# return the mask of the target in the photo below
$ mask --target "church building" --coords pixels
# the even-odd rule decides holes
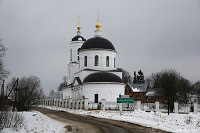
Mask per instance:
[[[120,95],[124,95],[124,89],[125,85],[122,81],[122,72],[118,72],[116,69],[116,58],[117,52],[115,48],[112,43],[101,35],[99,17],[96,24],[95,36],[87,40],[81,36],[80,28],[81,30],[80,24],[78,24],[77,30],[77,35],[72,38],[70,45],[70,61],[68,65],[67,82],[67,87],[63,91],[63,98],[66,99],[72,98],[73,99],[81,99],[88,98],[89,102],[93,102],[97,103],[101,101],[101,99],[106,99],[107,102],[115,102]]]

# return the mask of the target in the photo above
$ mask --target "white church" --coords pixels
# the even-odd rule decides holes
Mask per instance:
[[[88,98],[88,101],[91,102],[97,103],[101,101],[101,99],[105,99],[109,102],[115,102],[120,95],[124,95],[124,89],[125,85],[122,81],[122,72],[116,71],[116,58],[117,52],[114,47],[112,43],[101,35],[99,17],[96,24],[96,29],[94,37],[87,40],[81,36],[80,27],[79,23],[77,29],[78,29],[77,34],[72,40],[70,44],[70,61],[68,65],[67,82],[67,87],[63,91],[63,98],[66,99],[72,98],[73,99],[81,99]]]

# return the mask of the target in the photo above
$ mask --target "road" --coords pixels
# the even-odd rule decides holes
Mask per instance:
[[[48,116],[51,118],[61,122],[66,123],[66,131],[70,131],[73,130],[73,133],[165,133],[167,132],[157,129],[150,128],[148,127],[144,127],[139,125],[126,122],[118,121],[107,119],[97,118],[89,116],[77,115],[62,111],[58,111],[42,108],[34,108],[32,109],[38,111]]]

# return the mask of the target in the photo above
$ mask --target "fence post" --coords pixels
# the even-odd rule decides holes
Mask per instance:
[[[79,108],[79,106],[80,100],[77,100],[76,103],[76,110],[80,109]]]
[[[137,110],[141,110],[141,101],[137,101]]]
[[[87,111],[88,111],[88,98],[85,98],[84,101],[84,110]]]
[[[158,112],[159,110],[159,101],[156,101],[155,104],[155,111]]]
[[[80,109],[84,108],[83,107],[83,100],[81,98],[80,103]]]
[[[101,99],[101,110],[104,111],[105,111],[106,103],[106,99]]]
[[[45,99],[45,106],[47,106],[47,99]]]
[[[198,110],[198,104],[199,103],[195,102],[193,104],[194,109],[194,113],[197,114]]]
[[[69,104],[70,100],[68,99],[67,98],[66,104],[66,108],[69,108]]]
[[[69,108],[70,110],[72,108],[72,104],[73,102],[71,97],[69,100]]]
[[[54,105],[56,108],[57,104],[57,99],[54,99]]]
[[[178,114],[178,102],[174,102],[174,108],[175,112],[174,110],[175,114]]]
[[[120,114],[124,113],[123,112],[122,103],[119,103],[119,106]]]

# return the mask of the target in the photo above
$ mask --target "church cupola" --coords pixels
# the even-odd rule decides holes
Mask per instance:
[[[74,38],[73,36],[70,46],[70,62],[79,62],[79,49],[80,49],[82,45],[86,40],[85,38],[81,36],[81,32],[80,29],[81,31],[80,22],[80,16],[78,19],[77,34]]]
[[[79,55],[80,57],[80,69],[86,69],[101,70],[105,71],[106,70],[115,70],[115,60],[117,52],[116,52],[115,48],[111,42],[107,39],[102,37],[100,28],[101,28],[99,16],[98,14],[98,18],[95,26],[96,28],[94,37],[91,38],[84,42],[80,49]]]

